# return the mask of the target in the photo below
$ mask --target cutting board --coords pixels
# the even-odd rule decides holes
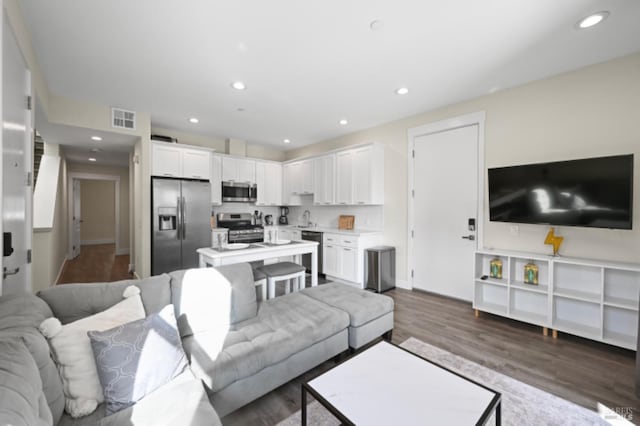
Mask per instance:
[[[351,215],[340,215],[339,218],[338,228],[342,230],[352,230],[354,227],[355,216]]]

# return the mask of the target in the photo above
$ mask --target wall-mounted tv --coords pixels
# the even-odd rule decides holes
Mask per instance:
[[[632,229],[633,183],[633,154],[624,155],[494,168],[488,169],[489,203],[490,221],[537,224],[622,229]]]

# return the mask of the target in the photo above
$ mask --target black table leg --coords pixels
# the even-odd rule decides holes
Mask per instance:
[[[307,424],[307,393],[306,389],[304,385],[301,386],[302,391],[302,395],[301,420],[301,424],[302,426],[306,426]]]
[[[501,426],[501,401],[499,401],[496,407],[495,420],[496,418],[496,426]]]

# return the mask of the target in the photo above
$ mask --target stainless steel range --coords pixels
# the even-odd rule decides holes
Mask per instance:
[[[264,231],[263,227],[252,223],[253,214],[248,213],[217,213],[217,226],[223,228],[229,229],[228,236],[228,243],[244,243],[263,242],[264,238]]]

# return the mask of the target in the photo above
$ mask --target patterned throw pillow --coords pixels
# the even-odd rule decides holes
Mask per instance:
[[[88,332],[95,359],[99,377],[103,390],[107,416],[130,406],[183,372],[187,365],[187,359],[182,347],[177,328],[173,305],[168,305],[159,312],[143,319],[135,321],[104,331],[92,331]]]

